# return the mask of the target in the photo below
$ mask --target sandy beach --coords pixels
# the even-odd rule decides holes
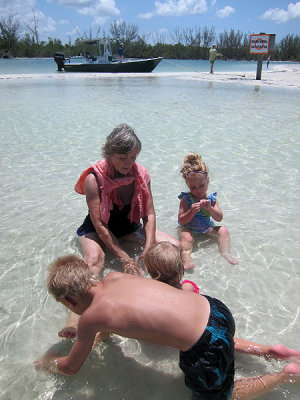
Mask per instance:
[[[261,80],[256,80],[256,72],[215,72],[211,74],[208,72],[171,72],[133,73],[115,74],[107,73],[103,74],[97,73],[78,73],[74,74],[65,72],[59,73],[56,72],[48,74],[10,74],[0,75],[0,80],[15,80],[30,79],[34,80],[49,79],[53,80],[80,79],[84,78],[87,79],[109,79],[113,76],[124,77],[131,77],[142,78],[146,77],[150,78],[157,77],[173,77],[181,79],[201,80],[202,81],[228,83],[259,86],[268,86],[282,88],[300,89],[300,66],[296,65],[291,67],[290,64],[285,67],[284,65],[276,66],[272,67],[268,70],[263,69],[261,76]]]
[[[278,66],[266,71],[267,70],[263,70],[261,76],[261,80],[256,80],[256,72],[241,72],[237,73],[227,72],[216,72],[212,74],[208,73],[201,73],[193,75],[193,79],[197,79],[205,81],[220,82],[236,82],[249,85],[265,86],[269,86],[285,88],[291,88],[300,89],[300,68],[297,64],[295,67],[286,67]]]

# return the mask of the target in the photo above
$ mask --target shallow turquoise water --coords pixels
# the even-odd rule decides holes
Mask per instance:
[[[43,58],[39,59],[31,58],[7,59],[0,59],[0,74],[46,74],[53,73],[57,70],[57,66],[53,58]],[[154,72],[198,72],[209,71],[210,65],[208,60],[181,60],[163,59],[155,69]],[[252,71],[256,71],[257,65],[257,61],[231,61],[217,60],[215,64],[214,71],[219,72],[244,71],[245,72]],[[272,61],[270,64],[269,69],[283,64],[279,62]],[[300,63],[284,63],[285,66],[292,66]],[[266,61],[263,64],[263,69],[266,69]]]
[[[299,230],[299,148],[298,144],[300,91],[190,80],[188,76],[176,77],[153,76],[147,77],[83,77],[56,79],[54,75],[44,79],[16,77],[0,80],[1,184],[1,235],[2,241],[0,269],[1,302],[0,315],[1,355],[0,392],[3,399],[151,399],[190,399],[189,391],[184,387],[183,378],[177,366],[177,351],[117,337],[91,353],[78,376],[53,378],[36,373],[31,362],[56,342],[65,352],[69,346],[58,341],[57,332],[63,325],[67,312],[46,294],[45,275],[49,263],[58,256],[70,252],[81,253],[74,233],[87,212],[84,198],[73,191],[74,184],[81,171],[100,157],[100,148],[108,133],[119,123],[126,122],[134,127],[144,146],[138,161],[149,169],[152,177],[152,187],[159,228],[175,235],[179,201],[176,196],[186,187],[179,174],[182,158],[188,151],[199,151],[209,166],[211,175],[209,191],[217,191],[220,204],[224,212],[224,224],[230,229],[233,255],[239,259],[239,265],[234,267],[219,257],[216,243],[212,240],[201,239],[192,253],[198,268],[185,276],[196,281],[203,292],[221,299],[230,307],[236,319],[237,335],[262,343],[280,343],[300,349],[299,334]],[[237,359],[237,377],[278,371],[284,364],[239,355]],[[266,400],[299,399],[300,387],[283,386],[262,398]],[[108,257],[106,271],[120,267]]]

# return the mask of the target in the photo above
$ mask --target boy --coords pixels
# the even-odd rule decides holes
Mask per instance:
[[[180,350],[180,366],[186,374],[186,383],[196,396],[200,395],[205,399],[227,399],[231,398],[248,399],[254,398],[266,392],[280,383],[300,380],[300,367],[295,364],[289,364],[284,370],[277,374],[237,381],[232,395],[234,375],[234,340],[234,322],[229,310],[220,301],[177,289],[163,283],[137,276],[115,272],[110,273],[100,282],[97,276],[78,256],[70,255],[56,260],[49,269],[47,284],[49,292],[61,303],[80,316],[76,342],[67,356],[61,357],[49,352],[35,362],[37,369],[71,375],[77,373],[92,347],[97,332],[111,333],[173,347]],[[212,356],[210,360],[200,358],[207,349]],[[252,392],[248,386],[255,380]],[[214,328],[213,337],[208,336]],[[207,363],[208,369],[203,366],[203,362]],[[203,343],[203,338],[211,340]],[[215,315],[211,312],[214,308]],[[210,331],[206,331],[209,325]]]

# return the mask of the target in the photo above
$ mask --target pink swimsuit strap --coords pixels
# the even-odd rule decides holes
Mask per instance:
[[[187,280],[185,280],[181,282],[181,286],[182,285],[186,283],[188,283],[192,284],[192,285],[194,288],[194,292],[198,294],[199,294],[199,288],[193,281]]]

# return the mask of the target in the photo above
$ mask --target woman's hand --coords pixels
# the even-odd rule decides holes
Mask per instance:
[[[126,273],[134,275],[142,275],[142,271],[138,263],[131,259],[127,260],[122,260],[123,265],[124,273]]]

